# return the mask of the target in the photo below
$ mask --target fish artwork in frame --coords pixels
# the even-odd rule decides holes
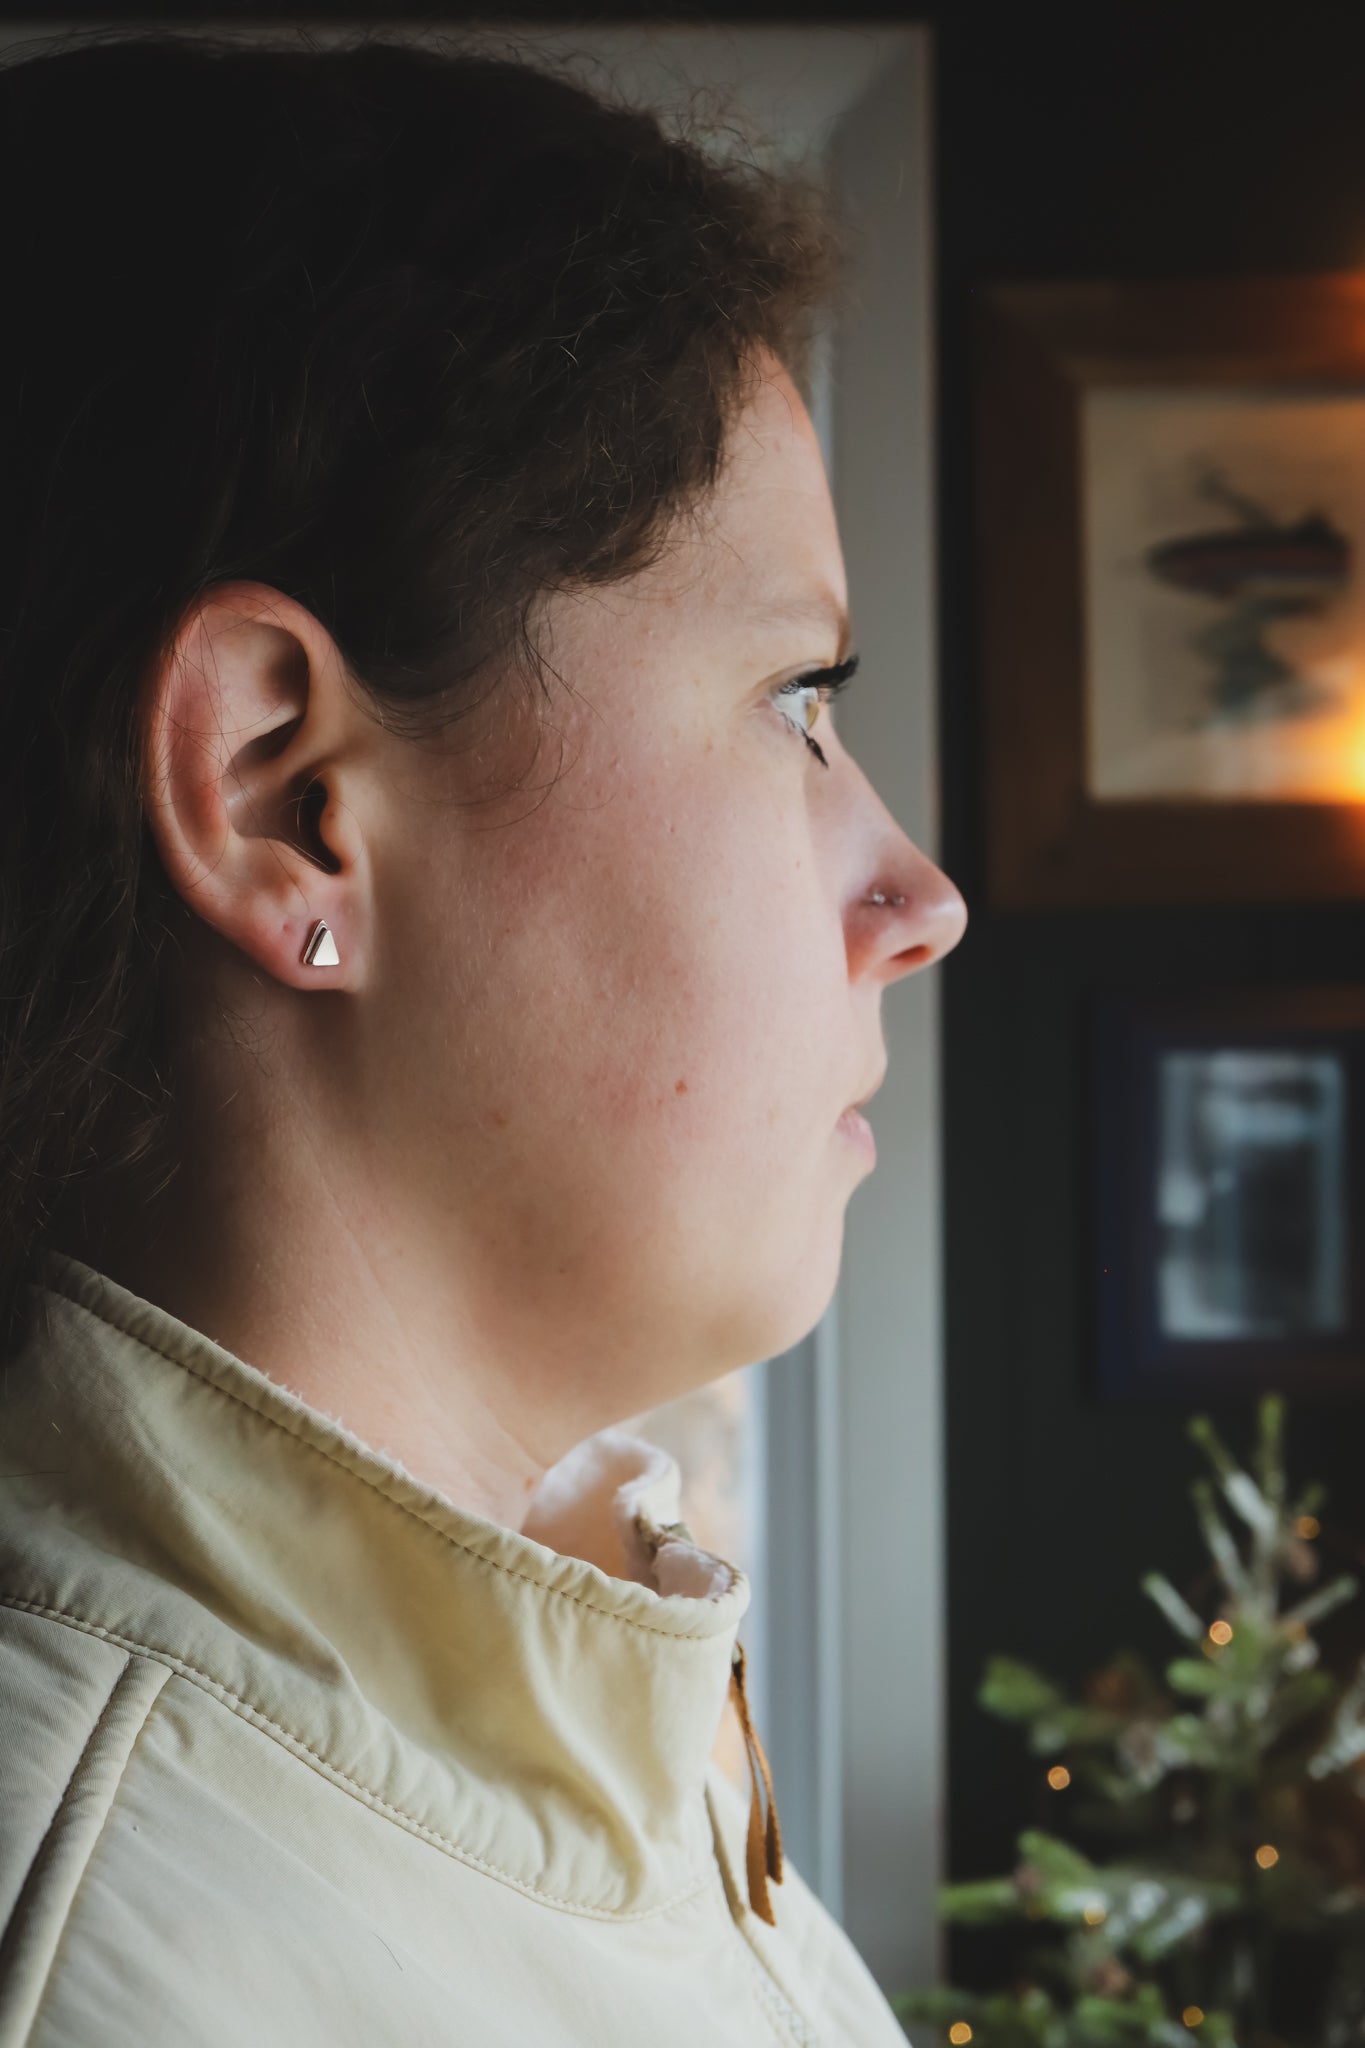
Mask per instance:
[[[989,896],[998,906],[1340,899],[1365,893],[1365,272],[1312,276],[1121,284],[1008,285],[982,290],[976,324],[978,555]]]

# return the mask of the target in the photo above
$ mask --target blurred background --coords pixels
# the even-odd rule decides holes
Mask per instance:
[[[839,512],[863,674],[838,723],[888,805],[964,890],[972,923],[947,965],[887,996],[888,1079],[872,1110],[880,1163],[851,1199],[839,1294],[806,1343],[637,1422],[679,1455],[692,1529],[754,1578],[744,1635],[787,1846],[889,1992],[960,1987],[908,2026],[913,2038],[1000,2047],[1209,2039],[1310,2048],[1365,2041],[1365,1926],[1348,1689],[1365,1630],[1349,1589],[1283,1628],[1275,1617],[1365,1559],[1362,1061],[1365,834],[1365,8],[1201,3],[774,7],[469,11],[450,6],[163,6],[155,22],[257,35],[480,27],[525,49],[571,50],[663,108],[711,86],[746,110],[753,146],[821,162],[863,231],[857,284],[825,334],[813,405]],[[1018,1842],[1026,1829],[1142,1860],[1177,1923],[1158,1939],[1140,1901]],[[1108,1799],[1134,1822],[1107,1850],[1067,1806],[1109,1731],[1126,1737]],[[1053,1973],[1051,2033],[1028,2006],[1030,1920],[1093,1943]],[[87,22],[152,25],[112,4],[39,13],[3,3],[7,43]],[[1155,1703],[1113,1655],[1126,1648],[1162,1683],[1186,1629],[1184,1689]],[[1342,1785],[1332,1816],[1307,1816],[1304,1775]],[[1252,1491],[1187,1430],[1208,1415]],[[1282,1393],[1284,1476],[1261,1396]],[[1240,1590],[1224,1539],[1259,1551]],[[721,1758],[743,1783],[743,1748],[723,1733]],[[1061,1710],[1089,1682],[1090,1722]],[[1330,1771],[1288,1754],[1298,1732]]]

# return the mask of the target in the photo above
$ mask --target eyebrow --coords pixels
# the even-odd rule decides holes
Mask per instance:
[[[760,624],[787,623],[833,625],[838,635],[836,662],[842,662],[851,645],[854,630],[849,615],[830,592],[799,591],[771,598],[749,609],[746,616]]]

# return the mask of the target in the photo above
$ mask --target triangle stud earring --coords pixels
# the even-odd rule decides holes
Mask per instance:
[[[322,967],[339,965],[339,955],[334,937],[325,920],[318,920],[310,936],[302,957],[304,964]]]

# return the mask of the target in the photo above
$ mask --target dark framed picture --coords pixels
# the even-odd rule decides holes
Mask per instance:
[[[1100,1398],[1220,1399],[1277,1388],[1290,1398],[1365,1394],[1365,989],[1346,987],[1283,991],[1258,990],[1167,1000],[1098,995],[1091,1010],[1091,1258]]]
[[[977,519],[989,895],[998,906],[1331,899],[1365,894],[1365,273],[1340,275],[1194,281],[999,286],[977,290]]]

